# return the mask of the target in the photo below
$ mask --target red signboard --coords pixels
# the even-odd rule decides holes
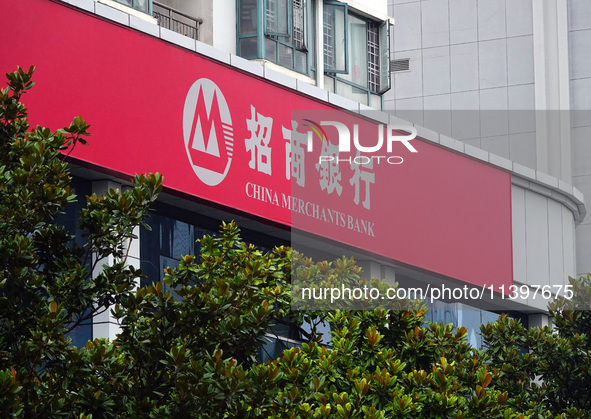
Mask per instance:
[[[325,152],[337,143],[337,129],[326,124],[322,112],[313,120],[293,119],[298,132],[292,132],[292,110],[329,111],[334,107],[158,39],[49,0],[0,0],[0,14],[5,17],[0,35],[3,73],[34,64],[36,85],[24,98],[33,122],[59,129],[79,114],[91,124],[90,146],[75,148],[74,158],[124,176],[157,171],[163,174],[166,188],[290,226],[294,224],[314,233],[377,254],[392,261],[478,285],[512,284],[510,174],[418,139],[412,140],[416,154],[398,141],[389,153],[384,144],[383,161],[332,164]],[[375,144],[379,125],[348,114],[349,127],[359,123],[359,130],[377,133],[364,146]],[[315,140],[313,152],[297,141],[309,132],[320,133],[320,127],[325,131],[324,141]],[[339,157],[356,159],[355,150]],[[300,167],[297,153],[309,161]],[[386,157],[399,156],[388,163]]]

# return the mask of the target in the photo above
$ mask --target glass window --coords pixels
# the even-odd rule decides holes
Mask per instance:
[[[268,361],[272,361],[283,356],[283,351],[290,348],[297,347],[301,347],[301,342],[294,341],[278,337],[271,335],[267,335],[265,338],[266,343],[262,344],[259,348],[259,352],[257,358],[257,362],[263,363]]]
[[[368,95],[367,91],[354,86],[350,84],[338,81],[337,86],[337,91],[336,93],[340,95],[353,100],[359,103],[368,105]]]
[[[265,38],[264,41],[265,48],[264,55],[266,59],[276,62],[277,60],[277,43],[274,39]]]
[[[325,75],[324,80],[324,86],[325,90],[335,93],[335,79],[331,77]]]
[[[200,250],[196,246],[196,239],[203,237],[203,231],[198,230],[200,237],[195,237],[196,229],[193,225],[161,215],[153,213],[147,221],[152,231],[142,230],[140,234],[141,267],[143,274],[147,276],[141,280],[141,285],[143,286],[160,281],[164,278],[163,270],[168,267],[177,267],[182,255],[195,254]]]
[[[137,10],[139,10],[145,13],[150,14],[152,13],[152,0],[114,0],[120,3],[133,8]]]
[[[382,107],[382,97],[378,95],[374,94],[370,94],[370,101],[369,106],[376,109],[381,109]]]
[[[279,56],[278,63],[283,66],[288,67],[293,67],[293,48],[291,48],[285,45],[280,44],[279,47]]]
[[[92,333],[93,321],[92,317],[87,320],[81,323],[74,329],[67,334],[72,340],[72,345],[79,347],[84,347],[88,341],[92,340]],[[87,315],[91,312],[88,310],[85,315]]]
[[[301,73],[306,73],[307,69],[307,55],[305,52],[299,51],[295,51],[295,70]]]
[[[349,12],[347,4],[335,1],[324,1],[323,6],[323,30],[322,37],[324,64],[324,71],[326,76],[325,89],[336,92],[373,107],[381,108],[382,103],[380,95],[390,88],[389,21],[379,22]],[[315,75],[314,6],[315,2],[308,0],[238,0],[238,55],[248,59],[262,58],[311,77]]]
[[[390,88],[389,55],[389,21],[377,22],[351,13],[347,13],[346,27],[346,55],[337,51],[336,43],[333,38],[336,34],[336,29],[330,29],[337,26],[335,22],[336,16],[333,12],[335,5],[325,3],[324,42],[325,72],[328,77],[334,79],[337,93],[363,104],[368,104],[374,108],[381,109],[382,103],[380,95]],[[336,71],[332,66],[348,69],[345,71]],[[334,64],[340,59],[345,61],[345,63]]]
[[[206,235],[218,235],[220,222],[221,221],[200,215],[197,222],[194,214],[176,208],[158,204],[155,211],[151,212],[146,221],[152,230],[140,229],[140,265],[145,278],[141,278],[141,287],[160,281],[164,278],[163,270],[167,267],[176,267],[183,255],[200,255],[201,245],[196,241]],[[241,229],[242,239],[247,243],[254,243],[261,251],[268,251],[272,246],[288,244],[281,240],[252,230]]]
[[[482,317],[483,311],[463,304],[459,304],[458,317],[458,325],[466,328],[467,332],[467,339],[469,344],[475,348],[482,348],[482,341],[480,331],[480,326],[482,323]]]
[[[78,228],[79,218],[82,210],[86,208],[86,200],[84,197],[92,194],[92,182],[85,179],[74,177],[71,184],[75,191],[77,196],[77,200],[69,204],[63,213],[58,214],[55,221],[58,224],[63,225],[69,235],[73,236],[73,243],[83,248],[87,243],[87,239],[83,231]],[[92,317],[80,323],[75,329],[67,334],[72,340],[72,345],[81,347],[85,346],[88,341],[92,339],[92,328],[93,322]],[[91,261],[87,261],[87,268],[91,271]],[[79,319],[71,319],[76,322]],[[87,316],[87,312],[82,316]]]
[[[248,38],[243,38],[239,40],[239,49],[242,53],[240,55],[244,58],[248,59],[252,59],[257,58],[258,53],[257,48],[257,37],[250,37]]]
[[[305,0],[293,0],[293,35],[294,47],[299,50],[303,51],[307,50],[307,42],[306,35],[307,31],[306,26],[307,23],[306,14]]]
[[[350,81],[356,85],[364,87],[368,87],[368,22],[350,14],[348,21],[349,35],[348,51],[350,63],[349,64],[349,72],[338,76],[340,78]]]
[[[239,23],[238,25],[240,29],[239,34],[242,35],[252,34],[256,34],[257,30],[257,0],[241,0],[240,7],[238,17]]]
[[[290,32],[289,23],[289,0],[265,0],[265,23],[266,27],[265,31],[266,35],[285,36],[289,36]]]
[[[324,66],[326,72],[347,72],[347,50],[346,46],[347,34],[347,6],[343,4],[333,3],[324,3],[323,16],[323,33],[324,55]]]
[[[376,92],[383,93],[391,88],[390,69],[390,25],[389,21],[384,21],[379,28],[379,61],[379,88]]]
[[[148,13],[150,12],[149,5],[150,1],[148,0],[134,0],[134,8],[135,8],[142,11],[146,13]]]
[[[310,12],[308,0],[258,0],[238,0],[238,30],[237,34],[238,54],[242,57],[249,59],[262,58],[306,75],[310,74],[310,59],[313,53],[309,51],[310,47],[308,23]],[[264,31],[260,31],[260,26],[264,26]],[[260,20],[257,26],[257,15]]]

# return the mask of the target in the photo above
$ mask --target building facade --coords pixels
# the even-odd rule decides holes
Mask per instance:
[[[588,2],[574,0],[537,2],[528,0],[506,1],[502,0],[420,1],[390,0],[388,6],[390,15],[396,19],[392,41],[393,61],[399,63],[393,74],[393,89],[385,95],[385,108],[394,110],[399,115],[462,142],[510,160],[541,176],[550,175],[562,182],[573,185],[584,196],[589,196],[589,140],[588,136],[589,110],[588,80],[591,73],[591,63],[587,51],[591,41],[591,25],[588,18],[591,6]],[[572,274],[585,274],[591,270],[589,218],[575,220],[573,251],[571,237],[567,240],[556,235],[557,230],[552,227],[552,219],[557,217],[559,207],[549,201],[544,206],[535,195],[519,190],[514,186],[513,198],[515,211],[519,201],[525,223],[520,223],[514,215],[513,235],[514,257],[521,266],[515,266],[515,280],[526,284],[537,278],[555,278],[558,258],[571,260],[574,252],[575,265],[568,268]],[[534,248],[527,245],[531,239],[538,243]],[[533,227],[535,218],[542,230]]]
[[[570,11],[584,2],[482,1],[405,1],[221,0],[216,1],[84,0],[0,0],[2,15],[15,17],[0,35],[0,44],[15,46],[6,51],[3,71],[35,64],[37,85],[26,98],[33,122],[58,129],[79,113],[93,125],[93,145],[75,150],[70,157],[77,188],[82,194],[126,187],[131,174],[157,171],[163,173],[165,189],[150,220],[152,232],[138,231],[139,239],[130,243],[130,262],[143,269],[146,283],[160,280],[164,267],[176,265],[182,254],[199,252],[195,239],[216,229],[221,220],[235,219],[243,229],[245,239],[266,248],[281,242],[306,248],[319,257],[356,256],[368,276],[399,283],[399,289],[423,292],[432,309],[430,319],[468,326],[470,342],[479,347],[478,326],[507,311],[531,324],[548,324],[546,305],[552,296],[566,292],[568,275],[586,272],[585,227],[585,183],[585,115],[574,118],[571,109],[583,109],[585,74],[585,22]],[[115,336],[119,328],[106,313],[79,338]],[[47,102],[46,97],[60,97],[60,106]],[[76,66],[66,65],[75,56]]]

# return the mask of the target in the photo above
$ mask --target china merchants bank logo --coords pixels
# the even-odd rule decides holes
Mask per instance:
[[[230,112],[226,100],[218,86],[212,81],[202,77],[194,83],[189,90],[186,97],[183,114],[183,132],[185,147],[190,163],[197,177],[204,183],[210,186],[218,185],[223,181],[229,170],[232,160],[234,143],[232,122]]]

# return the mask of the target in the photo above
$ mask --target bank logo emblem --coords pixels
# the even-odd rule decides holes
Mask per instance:
[[[234,143],[232,122],[228,105],[219,87],[211,80],[203,78],[196,81],[189,90],[186,97],[183,114],[183,132],[185,147],[189,160],[195,173],[202,182],[210,186],[218,185],[224,180],[229,170],[232,160]]]

